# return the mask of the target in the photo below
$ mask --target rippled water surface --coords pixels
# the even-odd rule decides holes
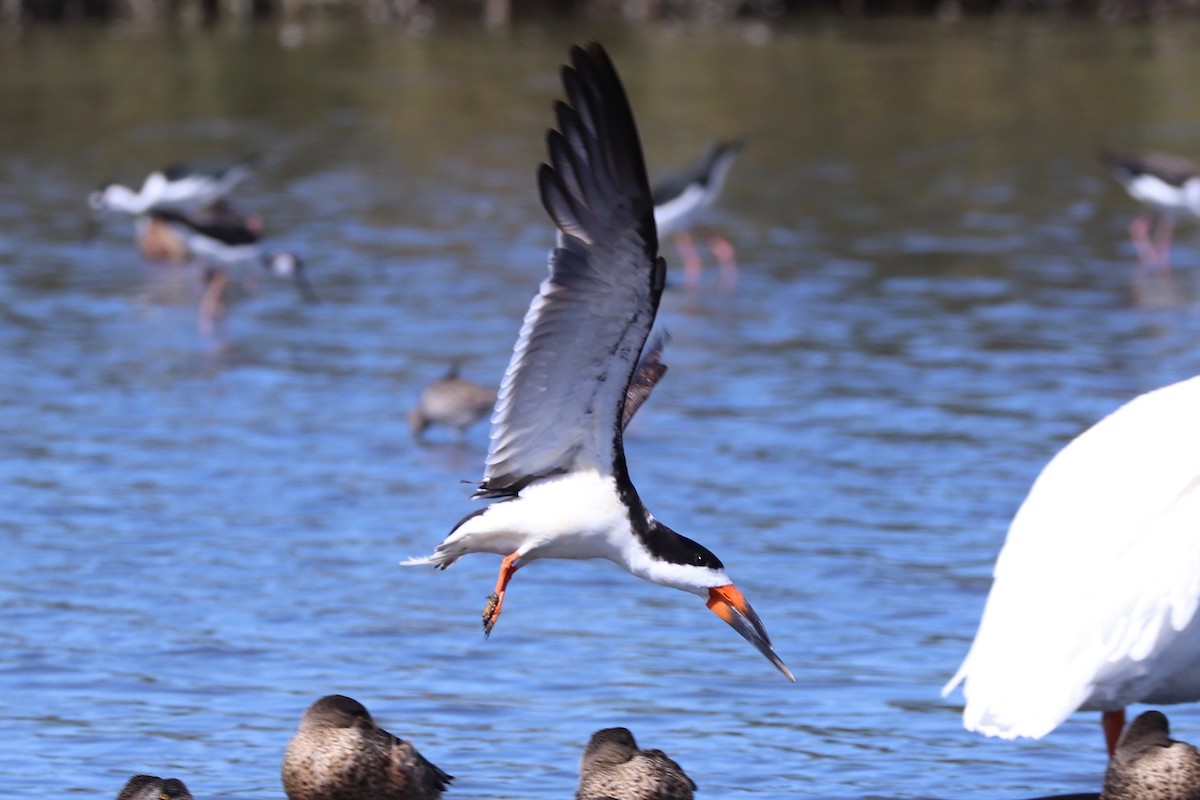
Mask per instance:
[[[421,386],[456,360],[477,380],[498,381],[552,238],[533,186],[565,46],[597,31],[540,26],[499,38],[445,29],[418,41],[393,32],[315,26],[287,50],[273,31],[173,37],[103,31],[41,30],[0,43],[0,524],[4,541],[0,585],[0,796],[111,795],[135,772],[181,776],[198,797],[282,798],[277,766],[303,709],[323,693],[349,693],[456,778],[454,798],[570,798],[580,749],[593,729],[620,724],[679,760],[705,796],[1010,798],[1098,789],[1105,762],[1094,715],[1076,715],[1043,742],[1002,743],[961,730],[957,697],[939,697],[972,638],[1007,523],[1039,469],[1064,442],[1127,398],[1198,372],[1200,239],[1182,228],[1172,276],[1138,279],[1125,229],[1135,207],[1094,161],[1100,145],[1150,146],[1200,156],[1200,32],[1190,25],[1126,27],[1000,20],[985,24],[820,23],[763,39],[758,31],[601,32],[626,79],[655,176],[689,161],[715,136],[746,135],[749,143],[706,227],[734,241],[742,270],[735,290],[671,287],[662,304],[671,370],[635,423],[626,442],[634,480],[657,517],[719,553],[799,679],[793,687],[693,597],[632,579],[608,563],[541,562],[518,575],[493,638],[483,640],[478,617],[499,560],[473,555],[443,574],[400,569],[401,558],[428,552],[473,505],[463,482],[481,475],[486,424],[457,446],[441,431],[417,447],[403,419]],[[95,240],[81,238],[85,193],[104,178],[131,181],[174,159],[257,153],[264,162],[239,199],[265,216],[272,240],[305,256],[322,303],[304,307],[288,287],[263,281],[232,308],[222,336],[200,333],[188,271],[141,261],[127,221],[111,220]],[[1200,712],[1169,708],[1176,735],[1200,741]]]

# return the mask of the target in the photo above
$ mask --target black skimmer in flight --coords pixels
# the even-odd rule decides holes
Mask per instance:
[[[685,284],[693,287],[698,285],[702,264],[689,229],[701,212],[715,202],[723,187],[728,171],[744,146],[743,140],[714,143],[700,160],[690,168],[665,180],[653,189],[655,219],[660,237],[674,232],[684,269]],[[722,236],[709,236],[709,246],[719,263],[722,286],[732,288],[737,271],[732,244]]]
[[[973,644],[944,694],[963,682],[965,728],[990,736],[1042,738],[1077,710],[1100,710],[1109,753],[1114,752],[1125,719],[1124,706],[1135,703],[1173,704],[1200,700],[1200,536],[1200,417],[1200,376],[1134,398],[1070,442],[1044,467],[1013,520],[994,570],[994,579]]]
[[[434,424],[440,424],[454,429],[456,441],[462,442],[466,429],[489,414],[494,406],[497,396],[496,390],[463,378],[459,374],[459,367],[455,363],[447,374],[431,382],[423,388],[417,404],[408,414],[408,422],[415,438],[421,440],[427,428]]]
[[[282,766],[282,780],[288,800],[339,800],[343,798],[378,798],[382,800],[437,800],[453,778],[421,755],[414,746],[379,727],[362,704],[343,695],[330,695],[317,700],[304,713],[298,730],[287,746]]]
[[[251,175],[256,158],[249,157],[228,164],[208,166],[193,166],[185,164],[176,164],[149,174],[138,191],[114,182],[105,183],[89,195],[89,206],[96,212],[110,211],[134,215],[141,215],[164,210],[193,214],[225,198],[238,184]]]
[[[693,800],[696,785],[677,763],[660,750],[640,750],[631,732],[625,728],[602,729],[593,734],[581,758],[579,785],[575,796],[577,800]]]
[[[193,800],[192,795],[182,781],[173,778],[167,779],[146,775],[138,775],[131,778],[117,796],[116,800]]]
[[[1103,790],[1099,800],[1195,800],[1200,797],[1200,753],[1193,745],[1170,738],[1168,718],[1159,711],[1151,710],[1140,714],[1122,735],[1106,772]]]
[[[794,676],[776,653],[763,624],[712,551],[661,524],[643,504],[629,476],[621,435],[626,413],[635,370],[654,321],[665,282],[666,264],[658,255],[658,240],[640,141],[625,92],[607,54],[598,43],[571,50],[571,65],[561,71],[568,102],[555,104],[558,128],[547,136],[551,165],[539,168],[538,182],[543,205],[559,229],[549,271],[526,315],[499,393],[483,479],[474,496],[501,500],[464,518],[429,557],[408,560],[404,564],[429,564],[443,570],[468,553],[485,552],[504,556],[495,589],[483,613],[484,633],[489,635],[501,612],[506,588],[515,571],[538,558],[609,559],[639,578],[695,594],[794,682]]]
[[[267,251],[261,245],[259,231],[238,223],[202,224],[183,214],[163,209],[150,216],[158,222],[168,225],[183,239],[191,255],[206,265],[206,289],[200,305],[201,324],[206,330],[224,314],[223,293],[229,281],[229,271],[248,265],[258,265],[272,277],[292,281],[305,303],[315,303],[319,300],[307,279],[302,260],[290,251]]]
[[[1143,267],[1164,271],[1170,268],[1170,240],[1177,219],[1182,213],[1200,217],[1200,169],[1193,163],[1181,157],[1160,153],[1128,154],[1105,151],[1099,157],[1133,198],[1147,207],[1147,212],[1130,223],[1129,231]],[[1152,230],[1157,220],[1157,231]]]

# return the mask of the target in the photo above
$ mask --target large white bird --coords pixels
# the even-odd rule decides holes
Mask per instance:
[[[1200,470],[1200,376],[1144,394],[1111,414],[1068,444],[1043,470],[1015,517],[995,567],[993,584],[973,646],[943,695],[963,683],[965,728],[991,736],[1041,738],[1078,710],[1101,710],[1110,755],[1124,724],[1124,706],[1136,702],[1167,704],[1200,700]]]
[[[762,622],[711,551],[660,523],[644,506],[628,474],[622,436],[631,408],[645,398],[662,369],[649,371],[648,382],[635,378],[665,284],[666,263],[659,257],[653,204],[636,126],[623,87],[605,51],[594,42],[585,49],[571,48],[572,65],[561,72],[569,102],[555,104],[558,128],[547,137],[551,166],[543,165],[537,174],[542,202],[559,230],[546,277],[527,313],[499,392],[484,475],[476,496],[500,500],[464,518],[429,557],[405,561],[445,569],[465,554],[483,552],[504,555],[496,587],[483,613],[485,634],[490,632],[500,614],[508,583],[517,570],[539,558],[608,559],[642,579],[699,595],[713,611],[749,641],[790,680],[795,679],[774,649]]]

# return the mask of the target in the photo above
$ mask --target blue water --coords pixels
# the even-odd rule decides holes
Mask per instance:
[[[1138,279],[1125,229],[1135,207],[1093,162],[1099,144],[1148,144],[1200,156],[1199,56],[1179,27],[1112,28],[998,20],[990,25],[826,24],[761,40],[740,30],[615,32],[607,39],[629,86],[655,175],[691,159],[712,136],[746,134],[750,142],[707,226],[735,242],[742,270],[735,290],[670,288],[661,304],[671,370],[628,433],[627,453],[640,493],[658,518],[716,551],[761,616],[798,680],[793,686],[692,596],[633,580],[608,563],[540,562],[517,575],[494,635],[485,642],[478,619],[499,559],[473,555],[443,574],[399,568],[400,559],[428,552],[474,504],[464,482],[481,476],[486,424],[457,445],[442,431],[416,446],[403,418],[422,386],[459,358],[468,377],[498,381],[551,240],[533,185],[564,47],[587,31],[526,28],[505,39],[447,30],[417,41],[393,33],[315,26],[301,48],[283,50],[269,31],[163,41],[152,35],[41,31],[1,51],[0,181],[0,474],[4,563],[0,576],[0,796],[65,793],[110,796],[135,772],[181,777],[198,797],[283,798],[277,766],[304,708],[322,694],[348,693],[455,778],[453,798],[569,798],[582,746],[594,729],[622,724],[684,765],[705,796],[1010,798],[1099,789],[1105,763],[1095,718],[1078,714],[1042,742],[992,741],[961,729],[956,697],[939,697],[970,643],[1008,521],[1040,468],[1069,438],[1125,400],[1200,369],[1200,251],[1195,228],[1182,228],[1171,276]],[[273,241],[304,254],[322,303],[305,307],[288,286],[262,281],[234,305],[222,333],[201,334],[188,272],[141,261],[121,220],[82,240],[83,197],[103,178],[131,180],[180,156],[263,152],[265,165],[239,196],[266,217]],[[1200,711],[1167,708],[1177,737],[1200,741]]]

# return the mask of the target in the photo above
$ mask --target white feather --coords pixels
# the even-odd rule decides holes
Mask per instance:
[[[1193,378],[1140,396],[1069,443],[1044,469],[1015,517],[995,568],[994,582],[975,641],[944,695],[962,681],[965,699],[964,724],[969,729],[1004,738],[1044,736],[1076,710],[1113,710],[1133,702],[1173,703],[1200,700],[1200,622],[1195,615],[1200,597],[1200,378]]]

